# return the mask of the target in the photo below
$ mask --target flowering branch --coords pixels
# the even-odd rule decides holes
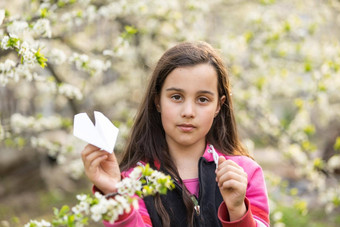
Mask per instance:
[[[43,220],[40,221],[32,220],[24,226],[27,227],[61,226],[73,227],[74,226],[82,226],[87,225],[88,217],[90,217],[93,221],[98,222],[104,220],[113,223],[119,218],[119,216],[125,213],[130,213],[132,208],[134,209],[138,209],[138,199],[141,198],[159,193],[162,194],[166,194],[168,190],[172,190],[174,186],[170,176],[150,168],[149,163],[144,166],[138,166],[133,169],[130,175],[117,184],[118,192],[114,197],[109,197],[96,192],[93,196],[82,194],[77,196],[79,203],[70,209],[69,206],[65,205],[59,210],[54,207],[54,219],[50,222]]]

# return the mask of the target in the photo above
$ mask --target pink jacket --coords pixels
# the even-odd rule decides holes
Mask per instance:
[[[220,153],[216,150],[219,156],[223,156],[227,159],[230,159],[235,162],[244,169],[248,176],[248,185],[246,193],[245,203],[247,208],[247,213],[239,220],[230,222],[227,208],[224,202],[222,202],[218,210],[218,217],[224,227],[253,227],[251,226],[265,227],[269,227],[269,207],[266,187],[262,170],[260,166],[253,160],[245,156],[234,156],[224,155]],[[122,215],[114,224],[104,221],[104,225],[107,227],[132,227],[141,226],[150,227],[152,224],[147,210],[143,200],[139,199],[139,210],[133,210],[128,214]],[[212,153],[208,152],[208,145],[203,155],[203,157],[208,161],[213,161],[213,157]],[[121,174],[127,177],[130,171],[125,172]]]

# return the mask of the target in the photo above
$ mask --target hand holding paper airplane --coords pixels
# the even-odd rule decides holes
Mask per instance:
[[[119,130],[114,126],[110,120],[101,113],[97,111],[94,111],[95,125],[93,124],[91,120],[86,113],[80,113],[74,116],[74,125],[73,134],[80,139],[85,141],[106,151],[112,153],[116,142]]]

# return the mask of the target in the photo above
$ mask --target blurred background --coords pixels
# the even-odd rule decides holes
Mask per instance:
[[[118,156],[123,148],[148,79],[156,62],[165,50],[182,41],[205,40],[220,51],[229,70],[236,118],[243,142],[264,171],[270,200],[271,226],[279,227],[288,226],[340,226],[340,43],[340,0],[190,0],[186,1],[136,0],[0,0],[0,226],[22,226],[31,219],[41,219],[50,220],[53,215],[53,207],[59,208],[65,204],[72,206],[77,203],[75,196],[81,193],[91,193],[91,185],[84,175],[80,152],[86,144],[72,135],[74,114],[85,112],[92,116],[95,109],[111,119],[120,130],[115,150]]]

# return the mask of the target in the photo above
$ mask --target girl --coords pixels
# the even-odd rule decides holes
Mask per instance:
[[[85,173],[94,185],[94,189],[104,194],[116,192],[116,185],[123,177],[128,176],[130,170],[139,163],[149,163],[151,167],[170,175],[174,180],[176,187],[165,195],[145,198],[139,202],[139,209],[123,215],[115,224],[103,223],[107,226],[234,226],[242,227],[261,226],[269,226],[269,212],[266,188],[261,167],[251,159],[248,153],[242,146],[238,137],[233,111],[230,88],[227,71],[219,55],[209,44],[202,42],[193,43],[186,42],[177,45],[165,52],[158,62],[154,71],[145,96],[142,102],[133,127],[122,159],[119,166],[114,153],[110,154],[92,145],[87,145],[82,152],[82,158],[85,168]],[[213,160],[214,146],[219,157],[217,166]]]

